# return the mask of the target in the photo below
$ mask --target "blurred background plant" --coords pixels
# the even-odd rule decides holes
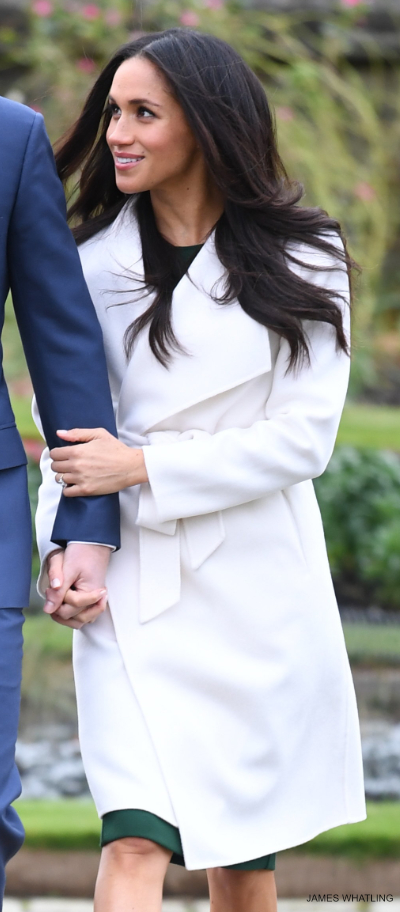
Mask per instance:
[[[130,0],[99,0],[94,4],[76,0],[33,0],[24,30],[0,29],[3,68],[17,67],[18,74],[8,93],[43,111],[52,141],[58,138],[74,120],[97,73],[118,46],[143,31],[153,31],[177,25],[198,29],[223,38],[235,47],[259,76],[275,109],[280,148],[290,176],[306,185],[305,204],[322,206],[341,221],[350,244],[350,251],[363,268],[354,311],[354,353],[351,390],[355,396],[379,387],[374,398],[400,397],[400,362],[398,281],[400,270],[395,254],[399,241],[399,214],[400,84],[399,69],[365,27],[367,6],[357,0],[343,0],[329,11],[281,12],[248,8],[234,0],[158,0],[133,9]]]
[[[337,448],[324,475],[315,481],[315,488],[323,518],[331,568],[335,579],[337,592],[341,604],[377,604],[391,609],[399,607],[400,577],[400,458],[389,451],[342,446]]]

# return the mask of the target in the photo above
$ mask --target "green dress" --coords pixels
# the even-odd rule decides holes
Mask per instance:
[[[103,816],[102,821],[101,846],[124,837],[136,837],[148,839],[172,851],[171,862],[184,866],[184,858],[179,829],[156,815],[141,809],[128,809],[110,811]],[[201,248],[203,244],[180,247],[170,246],[177,266],[178,282],[187,270]],[[238,870],[275,870],[276,852],[257,859],[241,863],[225,866],[228,868]]]

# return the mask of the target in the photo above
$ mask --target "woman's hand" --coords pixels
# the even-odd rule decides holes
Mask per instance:
[[[64,481],[68,486],[63,489],[64,496],[69,497],[100,495],[114,493],[130,486],[147,482],[148,478],[142,449],[129,448],[103,428],[94,429],[75,429],[68,431],[56,431],[59,437],[71,443],[82,443],[78,445],[54,448],[49,452],[52,459],[51,469],[57,474],[57,481]]]

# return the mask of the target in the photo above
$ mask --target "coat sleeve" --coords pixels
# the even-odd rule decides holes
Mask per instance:
[[[151,494],[142,498],[137,524],[150,525],[157,519],[161,522],[219,511],[251,501],[317,476],[324,471],[332,453],[347,390],[350,365],[350,357],[336,347],[336,332],[328,323],[307,321],[305,327],[309,342],[311,364],[288,372],[289,344],[282,338],[274,370],[272,388],[266,404],[265,417],[247,428],[228,428],[205,438],[143,447]],[[350,310],[348,274],[339,261],[308,250],[306,263],[324,264],[327,268],[315,272],[305,266],[295,269],[307,279],[335,290],[342,310],[346,334],[349,339]]]
[[[64,444],[56,435],[56,429],[79,427],[103,427],[116,436],[116,431],[101,331],[83,275],[76,246],[66,221],[64,193],[56,172],[52,151],[41,115],[35,115],[25,151],[16,200],[10,224],[8,242],[8,266],[14,307],[47,443],[50,448]],[[63,546],[68,540],[97,541],[120,547],[118,495],[113,494],[101,497],[61,498],[52,532],[52,541]]]
[[[51,460],[48,447],[45,447],[41,456],[40,465],[42,480],[38,493],[38,504],[35,518],[37,543],[41,567],[37,585],[38,592],[44,597],[45,591],[49,584],[47,572],[47,558],[50,553],[55,550],[55,545],[52,539],[52,532],[55,518],[59,505],[62,490],[55,480],[55,474],[51,468]],[[43,430],[35,398],[32,407],[32,414],[36,425],[43,436]]]

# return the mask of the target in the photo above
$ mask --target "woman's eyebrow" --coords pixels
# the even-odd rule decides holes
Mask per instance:
[[[157,103],[153,102],[149,99],[141,98],[135,98],[129,100],[128,104],[143,104],[141,105],[146,104],[153,106],[160,107],[161,105]],[[109,101],[116,104],[115,100],[110,94],[109,99]]]

